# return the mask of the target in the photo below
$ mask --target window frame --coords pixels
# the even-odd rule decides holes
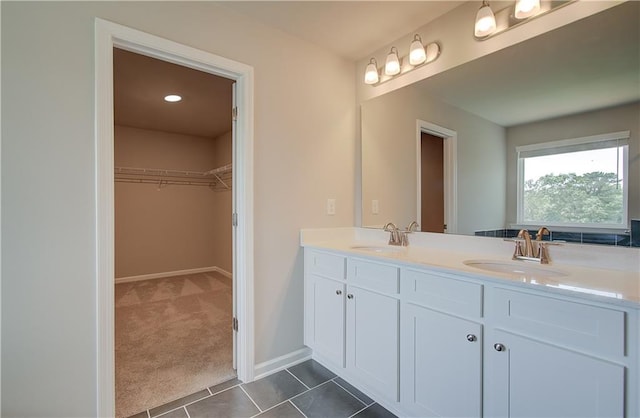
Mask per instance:
[[[524,160],[531,157],[522,157],[522,153],[545,150],[567,148],[574,147],[578,148],[580,145],[602,143],[616,141],[618,147],[622,146],[622,157],[623,161],[622,176],[624,180],[623,195],[623,204],[622,223],[617,224],[592,223],[588,224],[566,223],[544,223],[545,226],[554,227],[560,227],[565,229],[578,231],[589,230],[627,230],[629,226],[629,208],[628,203],[629,181],[628,171],[629,167],[629,145],[630,131],[621,131],[609,133],[583,137],[538,143],[516,147],[517,177],[517,190],[516,221],[518,226],[540,226],[542,224],[524,220]],[[564,152],[549,152],[548,155],[560,154]]]

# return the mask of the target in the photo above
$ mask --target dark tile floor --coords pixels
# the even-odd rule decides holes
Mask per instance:
[[[236,379],[200,391],[180,399],[135,415],[131,418],[152,418],[157,417],[170,418],[225,417],[300,418],[304,417],[341,418],[387,418],[395,416],[351,385],[315,361],[310,360],[250,383],[244,384]]]

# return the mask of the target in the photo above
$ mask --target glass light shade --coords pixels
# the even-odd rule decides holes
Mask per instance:
[[[428,63],[433,61],[439,56],[440,52],[440,48],[438,44],[434,42],[427,45],[426,50],[426,62]]]
[[[374,84],[378,82],[379,78],[376,59],[372,58],[366,68],[364,80],[365,84]]]
[[[392,46],[391,50],[386,59],[385,68],[385,75],[395,75],[400,73],[400,64],[399,59],[396,48]]]
[[[421,64],[426,61],[426,55],[424,47],[421,40],[420,36],[416,34],[410,46],[409,63],[414,66]]]
[[[519,19],[523,19],[531,17],[539,13],[540,11],[540,0],[517,0],[515,8],[515,18]]]
[[[474,33],[476,37],[481,37],[488,36],[496,30],[496,22],[494,14],[487,2],[483,2],[482,7],[478,11],[476,16],[475,29]]]

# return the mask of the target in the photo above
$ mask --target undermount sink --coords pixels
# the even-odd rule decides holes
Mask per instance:
[[[528,265],[523,262],[494,260],[467,260],[462,263],[468,266],[488,271],[510,274],[515,277],[528,278],[541,278],[539,279],[568,276],[568,274],[560,270],[541,266]]]
[[[356,245],[349,248],[356,250],[372,252],[377,253],[385,253],[389,254],[394,253],[400,253],[405,251],[406,247],[399,246],[377,245]]]

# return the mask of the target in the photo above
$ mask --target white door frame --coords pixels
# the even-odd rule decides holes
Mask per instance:
[[[114,203],[113,50],[114,46],[127,50],[234,80],[237,87],[236,103],[238,110],[234,148],[233,171],[234,212],[238,218],[235,233],[236,240],[233,250],[237,261],[233,273],[236,282],[237,318],[240,326],[237,335],[237,370],[239,379],[246,382],[254,380],[254,358],[253,229],[253,67],[165,39],[104,20],[95,18],[95,98],[96,230],[96,252],[97,352],[97,417],[115,416],[114,293]]]
[[[445,233],[452,234],[457,233],[457,132],[429,122],[421,120],[416,120],[416,139],[417,185],[417,222],[421,225],[421,134],[426,133],[443,138],[444,142],[443,156],[444,168],[444,212],[446,228]]]

